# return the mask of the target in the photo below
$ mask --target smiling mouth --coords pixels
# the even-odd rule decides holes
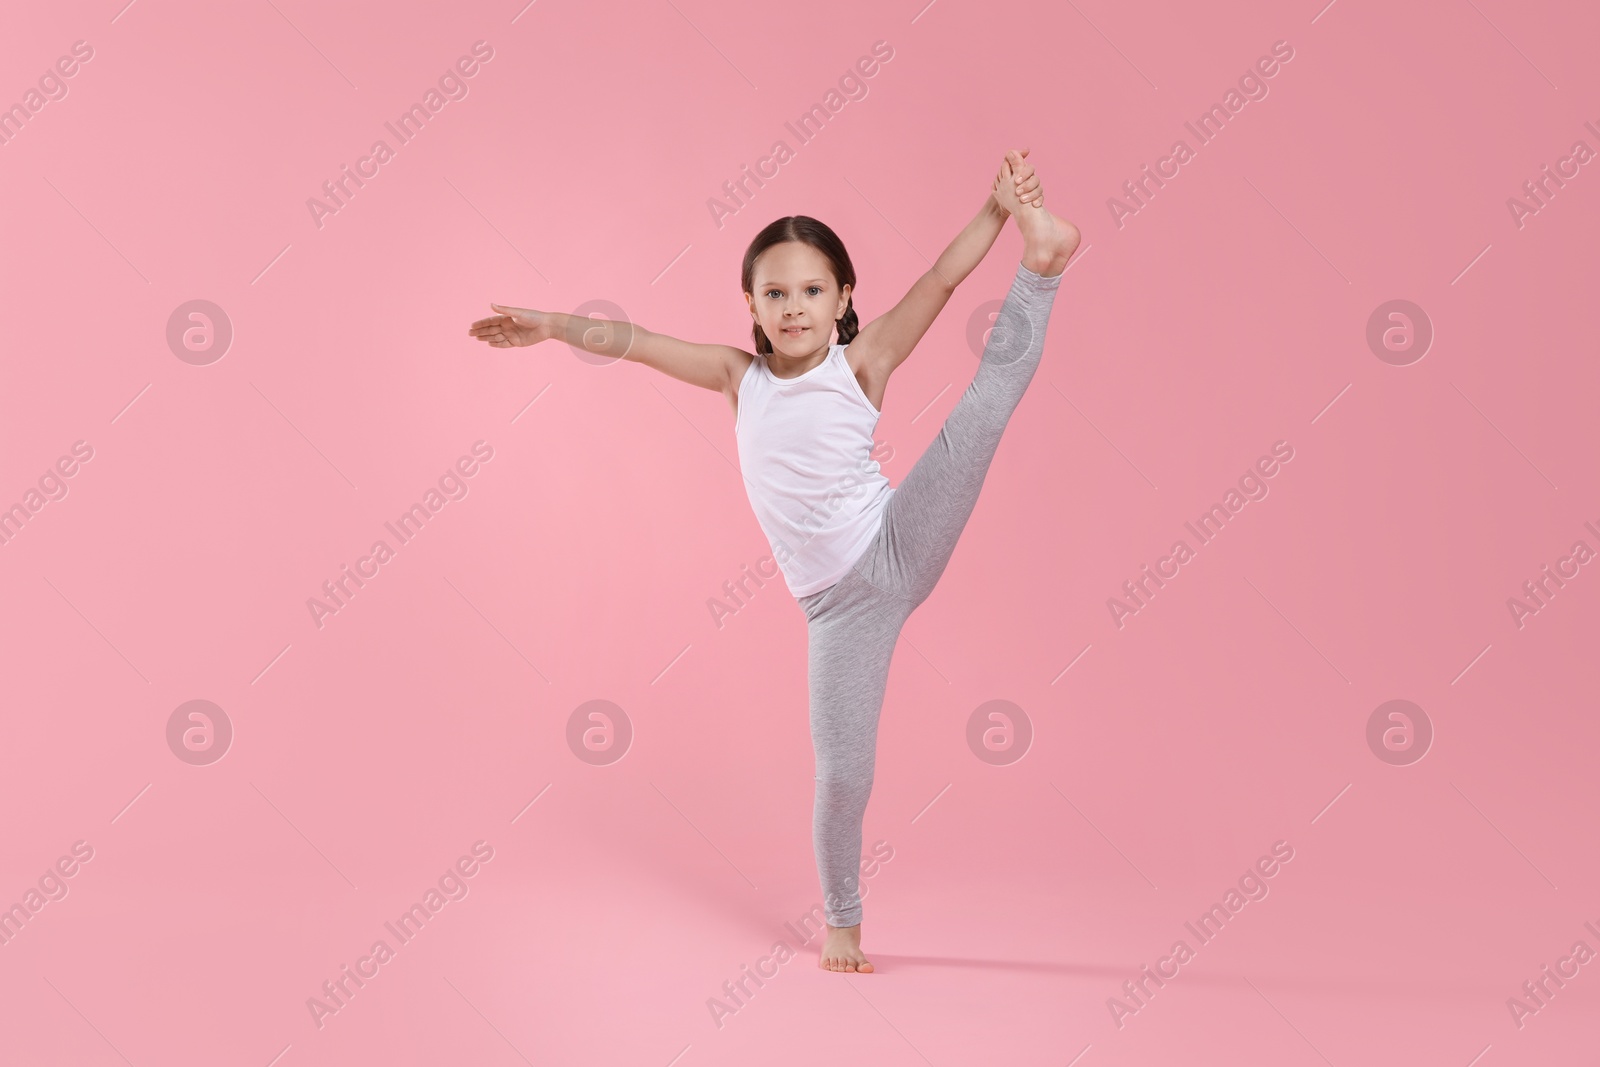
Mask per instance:
[[[789,327],[783,329],[782,332],[789,334],[797,334],[806,330],[810,327]]]

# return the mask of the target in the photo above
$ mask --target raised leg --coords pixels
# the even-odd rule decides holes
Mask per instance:
[[[1031,381],[1042,357],[1046,327],[1062,276],[1041,276],[1021,263],[998,315],[975,375],[938,434],[892,494],[883,514],[883,529],[856,568],[870,583],[919,605],[934,589],[972,512],[1005,427]]]

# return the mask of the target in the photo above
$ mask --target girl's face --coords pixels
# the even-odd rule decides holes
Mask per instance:
[[[789,241],[772,246],[758,257],[753,270],[754,293],[746,293],[754,320],[763,329],[776,354],[796,358],[806,358],[832,342],[836,320],[844,315],[851,287],[838,287],[827,259],[818,250],[803,242]]]

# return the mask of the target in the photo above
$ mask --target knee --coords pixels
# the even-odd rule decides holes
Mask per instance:
[[[864,809],[872,789],[874,777],[870,771],[829,770],[819,772],[815,777],[816,795],[818,800],[824,807],[849,810],[856,808]]]

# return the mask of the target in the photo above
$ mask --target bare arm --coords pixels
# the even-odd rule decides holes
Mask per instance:
[[[974,270],[991,248],[1009,215],[991,193],[975,216],[942,253],[932,268],[918,279],[899,303],[863,328],[850,346],[852,362],[869,376],[883,383],[907,358],[950,298],[956,287]],[[998,180],[1015,180],[1024,203],[1034,198],[1039,185],[1030,165],[1025,163],[1026,148],[1019,153],[1008,153],[1007,160],[1016,174],[1003,166]]]
[[[646,329],[628,321],[578,316],[567,313],[491,305],[503,313],[473,323],[468,332],[495,347],[523,346],[558,338],[573,346],[598,355],[640,363],[685,382],[729,395],[753,356],[732,346],[692,343]]]
[[[932,268],[921,276],[895,306],[863,327],[851,345],[856,363],[872,377],[884,380],[908,357],[945,305],[959,283],[967,277],[989,251],[1009,215],[990,196],[977,214],[939,257]]]

